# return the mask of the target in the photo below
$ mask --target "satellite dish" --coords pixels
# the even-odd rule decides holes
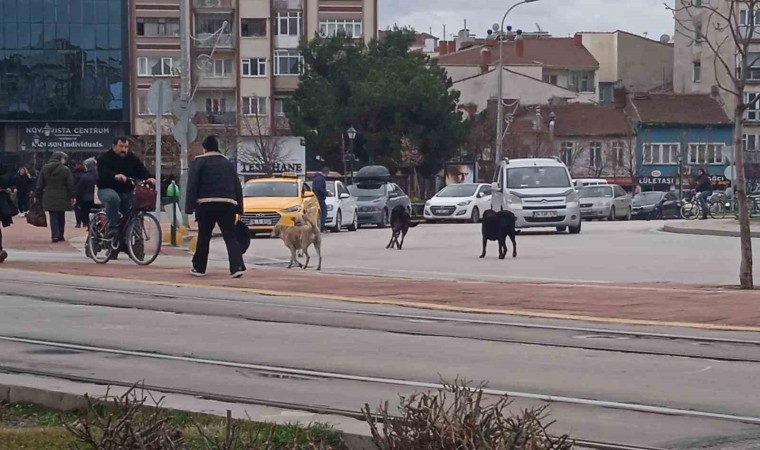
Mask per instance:
[[[670,37],[668,34],[664,34],[659,38],[660,43],[666,44],[669,43],[671,38]]]
[[[495,23],[494,25],[493,23],[492,30],[495,31],[499,31],[500,29],[500,25]]]

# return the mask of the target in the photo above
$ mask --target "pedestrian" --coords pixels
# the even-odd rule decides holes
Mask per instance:
[[[75,190],[82,176],[85,172],[85,167],[81,164],[76,164],[72,170],[72,174],[74,182]],[[75,228],[81,228],[83,223],[82,216],[81,205],[78,201],[74,206],[74,210],[76,223]],[[77,195],[77,200],[79,200],[78,197]]]
[[[17,212],[11,200],[10,192],[9,191],[12,185],[14,176],[12,170],[9,170],[0,162],[0,263],[2,263],[6,260],[8,255],[3,246],[3,240],[2,229],[11,225],[13,216],[15,216]]]
[[[702,213],[700,220],[706,220],[708,217],[708,199],[713,193],[713,188],[711,180],[704,169],[700,168],[698,171],[698,176],[696,182],[696,191],[697,199],[701,209]]]
[[[65,153],[56,150],[51,157],[47,164],[45,164],[40,172],[36,188],[37,198],[41,198],[43,209],[49,213],[51,232],[51,239],[53,243],[65,241],[65,215],[67,211],[71,211],[76,202],[74,181],[72,173],[66,165],[68,157]]]
[[[640,183],[636,183],[634,189],[633,195],[634,197],[642,192],[642,187]]]
[[[17,172],[13,184],[16,190],[17,196],[18,208],[20,213],[25,214],[28,210],[30,197],[33,185],[33,181],[31,175],[26,167],[27,166],[21,166]]]
[[[229,163],[227,158],[219,152],[218,139],[212,135],[203,140],[204,154],[197,157],[193,162],[190,168],[186,198],[186,214],[195,214],[198,225],[198,239],[195,253],[192,260],[192,276],[204,276],[206,272],[211,238],[214,227],[218,225],[227,248],[231,278],[240,278],[246,269],[235,231],[236,214],[243,214],[243,205],[242,186],[234,169]]]
[[[326,232],[325,223],[326,225],[327,211],[326,199],[328,195],[326,177],[330,174],[330,170],[328,167],[324,167],[321,172],[318,172],[315,176],[313,182],[313,191],[318,200],[320,208],[321,217],[320,218],[320,226],[321,232]]]
[[[98,181],[97,162],[95,158],[89,158],[84,161],[83,165],[85,172],[81,175],[76,183],[76,201],[80,211],[82,224],[86,227],[89,227],[90,221],[90,213],[94,206],[95,192],[95,187]]]

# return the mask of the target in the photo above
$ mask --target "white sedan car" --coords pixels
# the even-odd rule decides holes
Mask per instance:
[[[426,202],[424,210],[424,218],[429,222],[449,220],[454,221],[469,221],[475,223],[479,222],[483,213],[491,208],[491,185],[487,184],[466,183],[446,186],[434,196]]]
[[[343,183],[337,180],[334,181],[328,180],[327,185],[328,196],[326,200],[327,210],[326,222],[325,226],[333,232],[340,232],[342,228],[346,228],[350,231],[356,231],[358,228],[358,211],[355,197],[353,197]],[[313,189],[312,182],[307,182],[308,187]]]

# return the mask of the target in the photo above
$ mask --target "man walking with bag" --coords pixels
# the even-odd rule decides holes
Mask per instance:
[[[49,214],[50,219],[51,239],[53,243],[65,241],[65,215],[67,211],[71,211],[76,202],[74,181],[72,173],[66,165],[68,156],[63,152],[58,151],[53,153],[48,163],[44,165],[40,173],[37,188],[37,197],[42,199],[42,206]]]
[[[230,274],[232,278],[240,278],[246,270],[235,232],[235,222],[236,214],[243,214],[243,204],[242,187],[235,171],[225,156],[219,152],[219,145],[216,137],[212,135],[205,139],[202,144],[205,153],[194,160],[190,168],[185,208],[187,214],[195,214],[198,225],[198,242],[192,262],[192,276],[204,276],[206,272],[212,233],[215,226],[219,225],[228,253]]]

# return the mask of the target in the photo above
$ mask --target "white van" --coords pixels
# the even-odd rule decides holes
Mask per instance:
[[[579,200],[568,169],[559,159],[546,159],[533,158],[525,159],[503,160],[495,174],[492,189],[492,210],[497,211],[507,209],[516,215],[518,228],[553,227],[560,232],[568,230],[573,235],[581,232],[581,216]],[[580,181],[575,182],[580,187]]]

